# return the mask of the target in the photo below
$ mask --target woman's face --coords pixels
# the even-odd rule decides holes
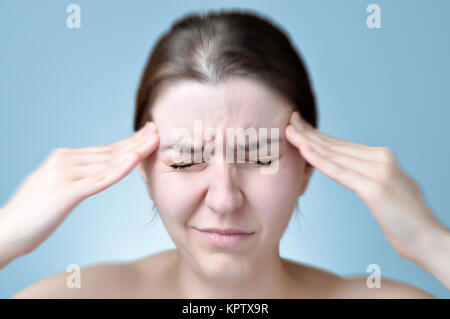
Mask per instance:
[[[151,108],[152,117],[158,129],[160,137],[159,148],[139,164],[139,170],[146,183],[149,194],[158,209],[162,220],[182,257],[205,276],[216,279],[244,276],[266,260],[267,256],[278,251],[279,242],[287,226],[298,199],[304,191],[313,169],[306,165],[298,150],[285,139],[284,131],[293,107],[274,92],[259,82],[250,79],[234,77],[216,87],[192,81],[179,82],[163,89]],[[237,153],[236,140],[232,149],[222,149],[222,161],[204,161],[183,169],[176,169],[170,165],[184,165],[194,162],[193,158],[180,164],[172,150],[165,146],[178,142],[171,134],[180,128],[187,128],[192,135],[192,143],[211,145],[220,139],[224,146],[232,142],[226,138],[226,128],[257,129],[266,128],[270,139],[271,128],[278,128],[280,138],[277,170],[268,174],[263,174],[258,164],[251,163],[225,162],[226,152]],[[206,228],[235,228],[254,233],[246,239],[233,247],[222,247],[211,244],[199,230]],[[200,121],[204,135],[207,128],[212,128],[216,134],[210,141],[207,136],[194,136],[194,121]]]

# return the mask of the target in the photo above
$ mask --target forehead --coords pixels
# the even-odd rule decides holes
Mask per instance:
[[[293,108],[284,98],[271,88],[256,80],[237,77],[233,77],[215,86],[195,81],[183,81],[167,86],[159,94],[150,110],[152,117],[158,128],[161,141],[170,140],[169,134],[170,130],[181,127],[190,129],[194,127],[194,121],[201,120],[204,129],[208,127],[225,130],[225,128],[246,128],[250,127],[261,128],[277,127],[281,129],[286,125],[288,117]]]

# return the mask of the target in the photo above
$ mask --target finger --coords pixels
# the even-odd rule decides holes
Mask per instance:
[[[360,172],[365,170],[359,167],[359,171],[342,165],[350,165],[351,159],[349,158],[341,157],[341,162],[334,161],[324,157],[309,145],[304,149],[303,155],[310,164],[320,170],[324,174],[334,180],[341,185],[351,190],[356,193],[359,193],[359,190],[364,189],[369,183],[373,183],[373,179]],[[352,162],[356,165],[366,165],[359,160],[358,160]]]
[[[302,155],[308,162],[314,159],[308,157],[307,147],[309,146],[313,148],[321,157],[335,162],[339,165],[345,168],[354,170],[361,174],[371,177],[376,178],[382,169],[382,163],[371,159],[370,155],[365,155],[363,151],[348,145],[324,144],[311,142],[311,140],[306,136],[293,131],[291,134],[288,128],[286,130],[286,136],[289,142],[291,142],[294,146],[298,148]]]
[[[337,142],[327,141],[322,139],[318,135],[312,134],[303,134],[300,132],[296,132],[300,135],[303,135],[304,139],[304,143],[308,143],[316,147],[319,151],[321,150],[329,152],[341,153],[361,160],[365,160],[373,162],[378,162],[380,163],[384,161],[384,157],[382,153],[380,153],[379,147],[368,146],[349,141],[339,140]]]
[[[318,144],[324,147],[326,147],[335,152],[343,153],[361,159],[370,159],[376,161],[380,161],[384,158],[380,158],[377,147],[369,146],[350,141],[335,138],[317,130],[304,120],[298,117],[298,113],[297,111],[291,116],[293,125],[297,133],[305,136],[313,145]]]
[[[140,161],[148,156],[157,148],[159,139],[157,135],[153,134],[153,139],[146,139],[146,141],[123,153],[119,155],[114,156],[110,156],[109,160],[101,162],[94,162],[84,165],[77,165],[70,168],[70,178],[72,181],[91,176],[99,177],[109,175],[111,167],[116,167],[125,161],[129,156],[136,157],[136,161]],[[135,166],[137,163],[135,161]]]
[[[130,156],[123,160],[110,167],[107,174],[93,175],[84,178],[80,178],[72,182],[72,187],[77,190],[79,194],[82,194],[81,197],[86,197],[94,195],[106,189],[119,181],[129,174],[133,170],[136,165],[136,161],[139,155],[131,153]]]
[[[288,124],[292,125],[299,133],[307,135],[311,135],[313,137],[315,141],[324,141],[340,143],[338,142],[344,142],[344,141],[328,135],[318,130],[312,126],[307,122],[301,118],[297,110],[290,115],[289,122]]]
[[[96,147],[91,149],[87,148],[83,149],[68,149],[67,160],[67,166],[80,165],[88,165],[92,163],[103,162],[107,162],[111,160],[115,157],[120,157],[124,154],[132,150],[141,145],[148,143],[148,139],[157,134],[147,128],[147,131],[143,131],[123,141],[119,142],[121,144],[112,144],[108,146],[101,147]]]
[[[79,153],[83,154],[88,153],[93,153],[113,151],[121,148],[125,146],[130,144],[134,144],[138,141],[142,139],[144,136],[150,132],[156,132],[156,125],[152,122],[147,122],[141,129],[131,136],[127,138],[111,144],[81,148],[74,149],[74,154]]]
[[[113,144],[112,145],[114,149],[122,149],[122,147],[128,147],[128,145],[132,144],[146,137],[150,137],[155,134],[158,134],[156,126],[153,122],[147,122],[139,131],[139,133],[136,139],[131,138],[130,141],[124,140],[117,142]]]
[[[133,150],[141,145],[147,144],[150,138],[151,138],[156,134],[154,133],[148,132],[145,134],[141,135],[138,139],[130,141],[129,143],[125,143],[112,146],[112,151],[111,151],[114,157],[119,157],[123,154],[127,153]]]
[[[316,142],[323,142],[323,143],[327,142],[331,143],[340,144],[351,145],[357,147],[366,148],[367,146],[350,141],[346,140],[339,139],[335,137],[333,137],[318,130],[312,126],[299,116],[298,110],[292,113],[290,119],[289,124],[293,126],[296,130],[296,131],[309,137]]]
[[[355,157],[351,155],[341,152],[337,152],[323,146],[319,144],[308,144],[302,148],[302,154],[308,162],[309,160],[313,166],[320,165],[320,163],[315,163],[314,160],[319,159],[330,161],[336,164],[345,169],[353,170],[360,174],[371,178],[375,178],[381,174],[382,170],[383,164],[372,160],[359,157]]]
[[[147,139],[145,135],[141,135],[137,140],[129,140],[130,145],[125,146],[125,144],[121,150],[117,149],[115,150],[111,147],[104,148],[101,152],[102,147],[96,147],[96,150],[89,151],[85,151],[81,149],[65,149],[66,154],[64,162],[64,167],[80,166],[85,165],[89,165],[95,163],[102,163],[111,161],[115,158],[120,156],[134,149],[139,145],[141,145],[145,143]]]
[[[134,148],[127,148],[121,151],[121,153],[117,154],[116,158],[120,161],[130,155],[129,152],[138,154],[138,160],[140,161],[144,159],[154,152],[158,148],[159,144],[159,135],[156,133],[151,133],[150,137],[145,137],[141,143],[136,143]]]

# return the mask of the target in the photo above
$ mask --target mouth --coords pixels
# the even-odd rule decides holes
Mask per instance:
[[[226,229],[222,230],[213,228],[207,228],[203,229],[193,228],[200,233],[207,242],[214,246],[219,247],[234,247],[239,245],[251,238],[255,232],[250,232],[237,229]]]
[[[251,234],[255,232],[246,231],[234,228],[221,229],[215,228],[205,228],[201,229],[197,229],[204,232],[211,232],[223,235],[238,234]]]

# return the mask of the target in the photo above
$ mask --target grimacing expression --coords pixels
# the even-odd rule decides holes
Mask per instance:
[[[158,209],[162,220],[179,253],[204,275],[217,279],[242,275],[249,272],[271,252],[278,251],[279,242],[288,224],[299,197],[305,190],[312,171],[296,148],[287,141],[284,132],[290,115],[295,108],[270,88],[255,80],[238,77],[232,77],[216,86],[188,80],[172,84],[161,90],[150,110],[153,120],[157,126],[160,138],[159,148],[139,164],[139,171],[145,182],[150,196]],[[182,169],[174,167],[173,154],[167,145],[176,143],[171,134],[178,128],[193,129],[195,120],[201,120],[204,133],[207,127],[224,133],[220,137],[226,139],[225,128],[267,128],[269,139],[271,128],[279,128],[279,166],[275,174],[261,174],[260,165],[252,163],[200,162]],[[233,248],[211,246],[195,228],[235,228],[256,233],[251,238]],[[204,139],[194,141],[195,145],[207,144]],[[230,141],[222,141],[225,146]]]

